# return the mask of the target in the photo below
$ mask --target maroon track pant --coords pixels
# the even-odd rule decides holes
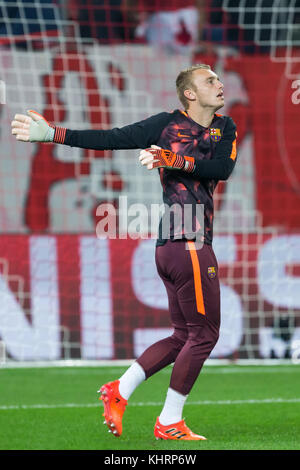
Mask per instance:
[[[174,362],[170,383],[171,388],[184,395],[189,393],[199,374],[204,362],[209,356],[219,337],[220,317],[220,292],[217,261],[211,246],[204,244],[202,248],[197,250],[194,243],[181,240],[173,241],[168,240],[166,245],[156,247],[156,263],[159,274],[165,285],[168,297],[171,320],[174,331],[171,336],[157,342],[148,348],[137,360],[144,370],[147,378],[168,365]]]

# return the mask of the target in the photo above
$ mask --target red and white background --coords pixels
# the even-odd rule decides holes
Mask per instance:
[[[160,182],[156,172],[147,172],[138,162],[139,151],[112,151],[98,152],[48,144],[28,144],[16,142],[10,134],[10,123],[15,113],[35,109],[53,123],[75,129],[104,129],[123,126],[164,110],[171,111],[179,106],[175,91],[175,79],[179,70],[197,62],[209,63],[220,76],[225,86],[226,105],[222,113],[231,115],[238,127],[238,162],[229,182],[219,185],[215,198],[216,209],[214,247],[220,266],[222,323],[220,337],[211,358],[290,358],[299,347],[300,333],[300,220],[299,105],[296,100],[295,75],[288,74],[284,60],[274,60],[269,54],[236,52],[231,49],[213,47],[209,53],[190,50],[170,54],[150,44],[131,43],[101,44],[93,41],[85,45],[75,34],[72,41],[53,42],[52,47],[28,48],[3,45],[0,50],[1,79],[6,91],[5,104],[0,104],[0,152],[0,338],[9,360],[105,359],[130,359],[136,357],[152,342],[170,333],[166,292],[157,274],[154,262],[155,239],[129,234],[121,239],[97,238],[97,207],[103,203],[113,203],[117,209],[120,196],[126,196],[128,206],[141,203],[146,207],[162,202]]]

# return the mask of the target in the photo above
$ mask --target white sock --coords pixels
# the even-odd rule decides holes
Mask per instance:
[[[144,370],[137,362],[134,362],[119,379],[120,383],[119,384],[119,391],[121,395],[124,399],[128,400],[131,395],[138,385],[144,381],[146,377]]]
[[[182,413],[183,409],[187,396],[188,395],[183,395],[173,389],[169,388],[167,394],[164,406],[161,413],[159,417],[159,421],[161,425],[167,426],[167,425],[176,423],[182,420]]]

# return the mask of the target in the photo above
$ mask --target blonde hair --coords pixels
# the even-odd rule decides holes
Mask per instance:
[[[177,77],[176,82],[176,88],[178,96],[178,97],[180,101],[184,107],[184,109],[187,109],[188,105],[188,101],[184,94],[185,89],[191,89],[195,90],[195,87],[193,83],[192,76],[194,71],[197,70],[202,69],[211,70],[210,66],[206,64],[196,64],[194,65],[181,71]]]

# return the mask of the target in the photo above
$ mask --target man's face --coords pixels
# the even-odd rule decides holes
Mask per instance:
[[[211,108],[215,111],[223,107],[224,105],[224,97],[223,93],[224,89],[224,86],[221,82],[216,74],[212,71],[208,69],[199,69],[194,71],[192,76],[193,78],[194,89],[191,90],[192,94],[191,95],[192,101],[197,102],[201,107],[206,108]]]

